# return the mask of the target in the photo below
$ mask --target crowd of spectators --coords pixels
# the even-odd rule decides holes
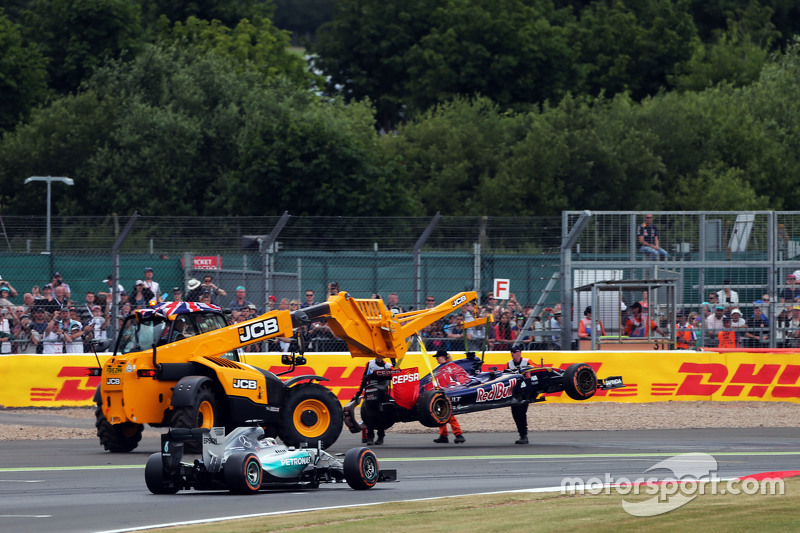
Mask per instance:
[[[458,313],[453,313],[423,329],[421,336],[428,351],[444,350],[455,351],[507,351],[514,345],[521,345],[524,349],[541,350],[559,349],[560,343],[558,332],[561,328],[561,306],[547,307],[534,317],[530,327],[533,334],[520,338],[532,314],[534,308],[531,304],[522,305],[512,292],[507,300],[497,300],[491,292],[485,298],[482,305],[466,304]],[[463,325],[490,315],[493,319],[485,324],[464,329]],[[434,296],[426,296],[426,307],[430,308],[436,305]]]
[[[276,309],[295,311],[316,305],[339,292],[339,284],[331,281],[321,299],[313,289],[304,290],[300,299],[269,297],[263,308],[248,300],[245,286],[236,286],[231,295],[215,283],[212,273],[203,274],[202,280],[191,278],[185,285],[163,293],[150,266],[128,289],[119,283],[112,291],[112,276],[106,276],[98,290],[76,295],[57,270],[48,282],[32,286],[28,292],[19,292],[11,281],[0,277],[0,354],[27,353],[89,353],[95,345],[100,351],[107,347],[109,326],[114,319],[117,329],[125,317],[136,309],[150,306],[159,301],[198,302],[217,305],[230,311],[229,324],[240,323]],[[800,348],[800,274],[800,270],[790,274],[780,288],[778,302],[766,294],[752,303],[742,302],[737,287],[728,280],[723,281],[721,290],[708,291],[707,300],[696,306],[680,306],[676,311],[676,324],[669,324],[664,313],[659,314],[646,290],[629,309],[622,302],[618,324],[620,335],[649,337],[657,335],[667,337],[674,327],[677,349],[694,349],[698,347],[767,348],[773,343],[780,348]],[[427,326],[419,333],[427,351],[506,351],[518,344],[526,350],[560,350],[561,306],[546,307],[533,317],[534,306],[518,301],[513,293],[505,300],[498,300],[489,292],[480,303],[470,303]],[[246,347],[244,351],[266,351],[289,352],[303,348],[308,351],[347,351],[346,343],[334,335],[326,320],[320,318],[301,328],[294,337],[272,339]],[[388,292],[385,307],[393,314],[413,311],[415,307],[402,303],[397,292]],[[586,308],[583,319],[574,324],[578,338],[589,339],[592,325],[591,308]],[[465,324],[490,316],[491,322],[465,328]],[[436,298],[430,295],[425,298],[424,308],[437,306]],[[601,320],[594,324],[599,336],[606,334]],[[371,298],[383,300],[376,292]],[[522,338],[526,325],[530,328]]]
[[[50,281],[42,286],[36,285],[20,296],[10,281],[0,278],[0,354],[51,354],[92,352],[92,341],[102,341],[97,345],[100,352],[106,348],[108,338],[107,331],[110,310],[107,304],[107,293],[88,291],[81,300],[73,294],[68,283],[64,281],[60,272],[54,272]],[[13,301],[22,299],[20,304]]]

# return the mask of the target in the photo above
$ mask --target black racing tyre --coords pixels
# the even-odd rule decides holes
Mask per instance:
[[[585,400],[590,398],[595,394],[597,387],[597,377],[595,372],[591,366],[585,363],[576,363],[567,368],[563,377],[563,382],[564,390],[569,397],[575,400]]]
[[[440,390],[430,390],[424,392],[419,398],[416,405],[417,413],[420,423],[427,427],[439,427],[445,425],[450,419],[452,415],[452,405],[444,392]]]
[[[345,457],[343,467],[345,479],[349,486],[355,490],[366,490],[371,488],[377,483],[379,476],[379,468],[377,458],[372,450],[366,447],[353,448],[348,451]]]
[[[114,453],[126,453],[131,451],[137,447],[141,439],[144,426],[130,422],[119,424],[111,424],[106,418],[102,410],[101,404],[97,404],[96,413],[96,421],[97,435],[102,446],[108,451]]]
[[[390,428],[394,423],[393,410],[386,408],[381,410],[381,402],[373,400],[365,400],[361,406],[361,416],[363,425],[374,430],[385,430]]]
[[[170,422],[170,427],[179,428],[193,428],[198,427],[209,428],[225,425],[221,402],[208,382],[200,387],[192,405],[188,406],[174,407]],[[183,445],[186,453],[202,453],[202,448],[201,444],[193,441],[188,441]]]
[[[154,453],[147,459],[145,470],[145,479],[147,487],[153,494],[174,494],[178,492],[179,488],[164,471],[163,465],[163,461],[161,453]]]
[[[252,453],[240,452],[230,455],[225,463],[223,472],[227,487],[232,493],[239,494],[256,494],[261,488],[263,472],[261,463],[257,456]]]
[[[306,443],[310,447],[316,447],[319,441],[324,450],[335,443],[341,433],[343,425],[343,410],[340,402],[332,392],[321,385],[314,383],[303,383],[290,388],[286,395],[287,399],[281,411],[281,420],[279,432],[280,438],[286,446],[298,446],[302,443]]]

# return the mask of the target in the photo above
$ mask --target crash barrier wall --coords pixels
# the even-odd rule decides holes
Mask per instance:
[[[800,363],[796,352],[771,353],[661,351],[654,352],[532,352],[522,353],[533,363],[565,368],[573,363],[586,362],[594,368],[600,378],[622,375],[626,388],[599,392],[589,401],[608,401],[626,403],[666,401],[787,401],[800,403]],[[86,377],[85,368],[98,366],[93,355],[46,356],[14,355],[0,357],[0,380],[4,384],[0,394],[0,407],[43,407],[90,406],[101,377]],[[305,355],[309,363],[283,378],[315,373],[328,379],[322,383],[332,390],[343,403],[349,401],[358,390],[367,360],[340,353],[310,353]],[[280,362],[280,354],[247,354],[246,363],[278,373],[287,369]],[[421,376],[429,372],[425,357],[418,353],[409,353],[402,362],[402,368],[418,367]],[[507,353],[486,353],[484,370],[504,367],[509,357]],[[550,402],[575,402],[561,393],[547,395]],[[102,362],[109,356],[100,356]]]

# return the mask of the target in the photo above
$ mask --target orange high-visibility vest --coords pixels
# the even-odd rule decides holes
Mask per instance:
[[[735,331],[723,330],[718,333],[719,345],[717,345],[721,348],[737,348],[737,335]]]
[[[676,332],[676,345],[677,349],[690,349],[694,347],[694,336],[692,330],[692,325],[687,323],[684,327],[677,323]]]

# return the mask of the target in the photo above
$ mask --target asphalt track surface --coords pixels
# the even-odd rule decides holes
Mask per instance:
[[[513,445],[516,435],[505,433],[468,434],[466,444],[433,444],[434,430],[429,434],[387,434],[386,445],[373,447],[383,467],[398,469],[398,482],[381,483],[369,491],[353,491],[345,484],[324,484],[318,489],[279,488],[251,496],[238,496],[223,492],[181,492],[175,495],[152,495],[145,486],[143,472],[146,459],[159,448],[159,439],[148,436],[132,454],[105,453],[95,440],[0,441],[0,532],[83,532],[124,531],[201,520],[260,515],[268,522],[271,514],[332,507],[561,486],[564,477],[625,477],[632,479],[656,475],[670,477],[671,471],[646,471],[655,464],[676,454],[699,452],[711,454],[718,462],[717,477],[730,478],[763,472],[800,470],[800,428],[762,428],[629,431],[557,431],[533,434],[528,446]],[[361,444],[359,436],[344,432],[330,452],[343,452]]]

